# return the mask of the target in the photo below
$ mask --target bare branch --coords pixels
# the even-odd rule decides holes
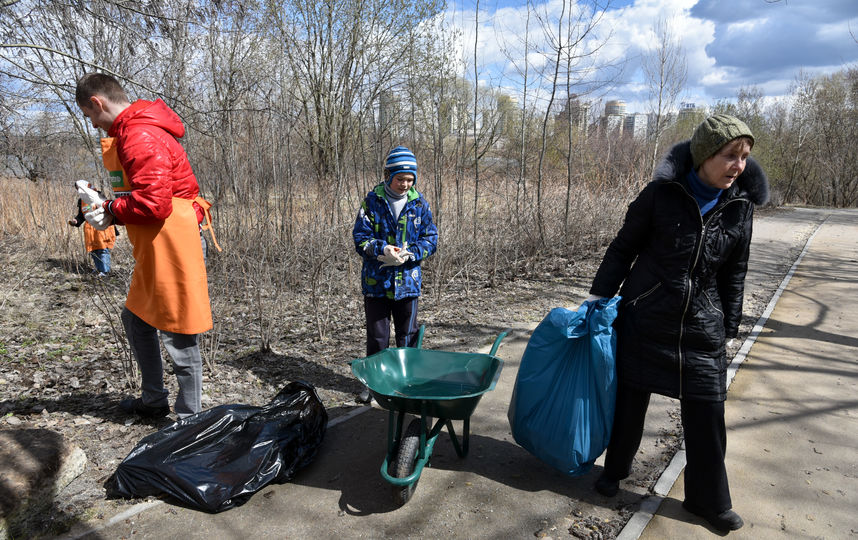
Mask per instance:
[[[120,80],[124,80],[155,94],[159,94],[158,91],[150,88],[144,84],[129,78],[106,67],[85,60],[79,57],[50,47],[34,44],[20,43],[4,44],[0,43],[0,49],[29,49],[45,51],[54,54],[70,59],[92,68],[96,69],[113,76]]]

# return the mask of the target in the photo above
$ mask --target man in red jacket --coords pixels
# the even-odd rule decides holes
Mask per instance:
[[[126,303],[121,316],[131,348],[140,368],[142,379],[142,397],[125,399],[119,405],[123,411],[144,416],[166,416],[169,412],[168,393],[164,385],[158,333],[172,359],[179,389],[174,405],[177,416],[181,418],[201,411],[202,364],[197,335],[212,328],[206,273],[199,232],[202,213],[211,205],[199,197],[199,188],[185,152],[178,140],[186,132],[180,118],[161,100],[131,102],[115,78],[99,73],[89,73],[77,82],[76,102],[95,127],[106,131],[110,138],[102,140],[103,158],[112,178],[115,199],[91,201],[93,209],[84,216],[94,227],[102,229],[113,223],[125,225],[134,250],[135,266]]]

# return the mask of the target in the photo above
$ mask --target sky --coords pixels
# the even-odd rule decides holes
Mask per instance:
[[[621,99],[627,102],[627,112],[649,112],[650,108],[649,90],[640,67],[642,58],[653,53],[655,42],[653,28],[660,18],[667,20],[687,59],[687,84],[678,101],[710,107],[720,100],[734,100],[740,88],[756,88],[770,101],[788,95],[799,74],[815,77],[858,65],[858,0],[612,0],[597,28],[586,40],[594,50],[597,42],[600,46],[592,58],[596,64],[612,67],[593,70],[589,80],[615,81],[591,94],[591,101]],[[531,15],[528,33],[526,0],[479,0],[478,54],[480,81],[504,88],[511,94],[520,93],[524,36],[529,36],[529,50],[533,52],[539,21]],[[473,77],[476,0],[448,0],[447,21],[461,31],[461,54]],[[557,21],[564,0],[531,0],[534,12],[540,13],[544,19]],[[536,67],[549,61],[545,56],[530,53],[531,65]],[[571,2],[590,5],[592,0],[565,0],[567,5]],[[602,5],[610,0],[598,0]]]

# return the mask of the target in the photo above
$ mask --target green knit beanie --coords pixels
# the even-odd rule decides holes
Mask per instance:
[[[725,144],[739,137],[750,137],[753,147],[754,136],[746,124],[738,118],[725,114],[716,114],[707,118],[695,129],[690,142],[690,148],[694,169],[698,168],[704,161],[719,151]]]

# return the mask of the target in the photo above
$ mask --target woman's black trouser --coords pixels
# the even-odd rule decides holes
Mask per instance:
[[[680,404],[686,451],[687,464],[684,472],[685,500],[695,507],[718,514],[732,508],[724,459],[726,451],[726,430],[724,418],[724,402],[710,402],[681,399]],[[611,480],[620,480],[629,476],[633,459],[639,447],[643,432],[645,417],[651,394],[619,384],[612,433],[606,456],[604,475]]]

